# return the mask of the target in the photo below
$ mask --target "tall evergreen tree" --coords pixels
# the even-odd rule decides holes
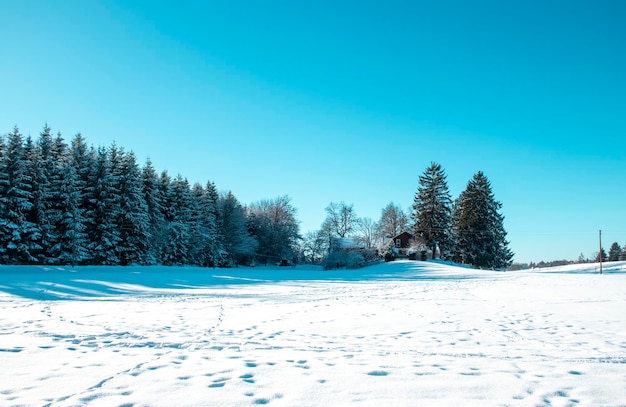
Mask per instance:
[[[85,222],[84,211],[81,207],[83,196],[82,183],[81,183],[75,166],[72,161],[72,157],[69,154],[61,166],[62,176],[58,185],[58,201],[59,217],[56,222],[57,228],[57,241],[55,245],[52,249],[52,254],[59,264],[71,264],[72,266],[80,264],[86,260],[88,243],[85,231]]]
[[[203,188],[200,184],[196,183],[192,189],[192,193],[191,230],[191,242],[190,259],[192,264],[205,267],[215,267],[218,261],[217,256],[218,256],[217,235],[216,203],[207,189]]]
[[[31,221],[36,224],[40,232],[40,239],[39,243],[41,250],[38,255],[40,261],[45,264],[55,263],[50,250],[55,244],[57,238],[56,233],[55,215],[59,213],[54,207],[55,192],[54,191],[54,181],[55,176],[59,177],[61,175],[55,173],[56,169],[56,160],[54,148],[54,141],[50,127],[46,124],[41,132],[35,149],[28,153],[29,168],[33,181],[33,192]]]
[[[162,205],[163,198],[159,186],[159,178],[150,160],[148,159],[142,170],[141,176],[143,188],[143,194],[147,212],[149,228],[149,232],[148,249],[145,262],[150,265],[155,264],[159,261],[159,255],[165,221]]]
[[[116,252],[121,265],[138,264],[145,264],[149,255],[150,224],[147,205],[143,193],[143,188],[140,169],[136,162],[135,153],[125,153],[121,149],[116,164],[112,169],[119,193],[120,199],[118,216],[116,223],[120,227],[119,234],[120,240],[116,247]]]
[[[188,180],[179,175],[172,180],[169,186],[169,193],[166,197],[165,205],[167,226],[166,227],[166,239],[161,253],[163,265],[183,265],[189,263],[189,257],[191,229],[192,199]]]
[[[499,212],[503,204],[495,200],[490,183],[483,173],[478,171],[468,183],[466,188],[459,197],[455,205],[454,218],[454,229],[456,236],[456,244],[453,257],[455,261],[476,266],[482,268],[506,268],[512,263],[513,253],[508,247],[509,243],[506,239],[506,232],[503,225],[504,217]]]
[[[438,248],[440,249],[441,257],[445,259],[449,257],[453,248],[451,207],[452,203],[447,184],[447,177],[441,165],[433,162],[419,178],[419,187],[414,199],[412,216],[415,234],[424,238],[428,247],[430,247],[434,259]]]
[[[248,264],[253,260],[258,243],[255,238],[251,236],[248,230],[247,220],[244,209],[234,195],[230,191],[218,199],[218,226],[222,240],[221,245],[232,261],[236,264]]]
[[[0,135],[0,264],[5,264],[7,261],[7,249],[8,237],[3,237],[3,232],[6,227],[6,209],[7,211],[6,202],[6,198],[9,185],[9,180],[6,165],[6,147],[5,138]]]
[[[68,242],[61,243],[61,234],[66,235],[62,238],[69,238],[73,240],[74,228],[76,226],[72,217],[77,215],[79,194],[74,184],[76,180],[75,172],[66,167],[70,166],[68,148],[60,132],[54,139],[49,154],[48,164],[45,169],[48,186],[47,186],[44,216],[49,226],[47,233],[48,238],[44,253],[42,253],[42,263],[55,264],[65,261],[66,255],[63,248]],[[70,261],[74,264],[73,257],[70,255]],[[75,242],[71,243],[73,247]]]
[[[32,183],[25,164],[24,153],[24,140],[16,126],[11,134],[9,133],[2,166],[6,176],[5,193],[0,197],[1,207],[3,211],[0,226],[0,247],[4,250],[0,252],[0,259],[3,263],[20,264],[29,264],[37,262],[37,258],[33,255],[40,248],[36,246],[37,236],[36,225],[27,218],[32,208]]]
[[[89,209],[87,213],[87,231],[90,243],[88,247],[90,260],[88,260],[90,264],[109,265],[116,265],[120,263],[116,253],[116,246],[120,243],[119,228],[119,192],[116,188],[117,183],[112,172],[112,161],[110,157],[118,155],[114,145],[110,154],[105,147],[99,147],[92,163],[87,190],[89,203]]]

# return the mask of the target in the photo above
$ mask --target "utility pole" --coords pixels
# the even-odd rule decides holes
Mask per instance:
[[[601,234],[601,230],[599,230],[599,251],[600,269],[600,274],[603,274],[602,265],[602,245]]]

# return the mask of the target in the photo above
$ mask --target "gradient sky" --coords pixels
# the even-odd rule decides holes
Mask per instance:
[[[0,0],[0,134],[9,133],[16,124],[23,134],[37,137],[45,123],[69,140],[80,131],[93,146],[116,144],[135,152],[142,165],[149,156],[157,170],[185,176],[192,182],[214,181],[220,190],[231,190],[243,204],[288,194],[298,211],[302,232],[319,228],[330,201],[353,203],[358,216],[378,219],[382,208],[391,201],[409,209],[424,169],[434,160],[444,167],[454,199],[479,169],[491,180],[495,197],[500,201],[516,262],[591,257],[598,249],[598,229],[602,229],[606,251],[613,240],[626,245],[626,1],[348,1],[248,1],[34,1]]]

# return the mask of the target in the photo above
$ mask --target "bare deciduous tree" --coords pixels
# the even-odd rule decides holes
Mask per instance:
[[[325,222],[331,228],[332,232],[337,234],[339,237],[343,238],[352,232],[357,224],[357,217],[352,204],[348,205],[343,201],[339,203],[331,202],[327,208],[326,207],[327,217]]]
[[[386,207],[382,209],[381,217],[378,223],[379,227],[378,232],[381,238],[390,238],[408,230],[408,218],[405,212],[400,206],[390,202]]]

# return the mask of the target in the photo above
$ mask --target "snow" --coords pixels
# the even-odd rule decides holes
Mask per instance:
[[[604,263],[604,275],[599,275],[597,263],[521,272],[480,271],[441,263],[404,261],[377,265],[359,270],[324,271],[311,267],[215,269],[154,267],[48,267],[2,266],[0,274],[0,405],[53,406],[237,406],[256,405],[289,406],[354,405],[369,406],[457,405],[562,406],[577,405],[612,406],[626,403],[626,262]]]

